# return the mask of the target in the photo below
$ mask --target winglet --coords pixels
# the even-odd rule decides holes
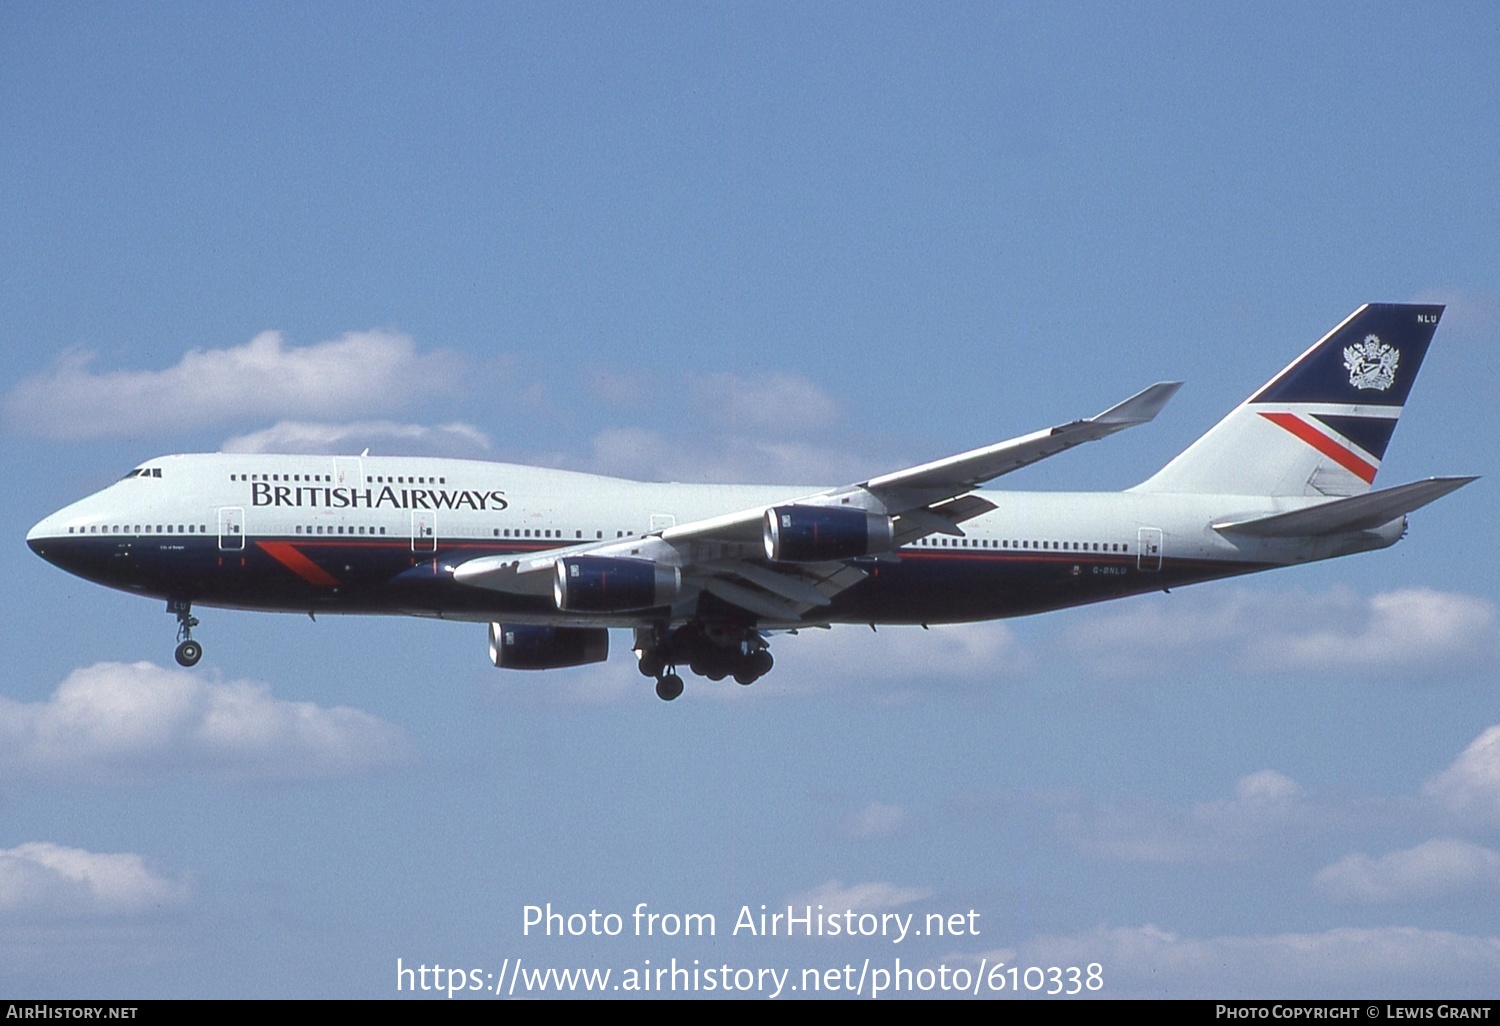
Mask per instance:
[[[1180,380],[1156,383],[1124,401],[1089,419],[1090,423],[1105,425],[1134,426],[1146,423],[1154,419],[1182,386]]]

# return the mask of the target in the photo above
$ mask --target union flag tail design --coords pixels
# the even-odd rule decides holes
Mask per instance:
[[[1369,491],[1444,308],[1438,305],[1367,304],[1356,311],[1150,479],[1133,489],[1146,492],[1201,493],[1271,496],[1351,496]]]

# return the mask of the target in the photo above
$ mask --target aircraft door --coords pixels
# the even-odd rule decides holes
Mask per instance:
[[[244,550],[244,510],[240,507],[221,507],[218,511],[218,542],[220,550],[235,551]]]
[[[413,552],[435,552],[437,540],[436,531],[436,511],[411,511],[411,546]]]
[[[1163,533],[1160,529],[1152,528],[1140,528],[1138,532],[1138,569],[1142,571],[1159,571],[1162,565]]]
[[[363,486],[362,461],[357,457],[334,457],[334,485],[353,488]]]

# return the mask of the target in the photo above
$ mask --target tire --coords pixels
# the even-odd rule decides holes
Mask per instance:
[[[673,701],[682,694],[684,687],[681,677],[675,674],[669,674],[657,680],[656,689],[657,696],[664,701]]]
[[[182,667],[191,667],[197,664],[202,657],[203,651],[201,644],[191,640],[187,640],[178,645],[175,652],[175,659]]]

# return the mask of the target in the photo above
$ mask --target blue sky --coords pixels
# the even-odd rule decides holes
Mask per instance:
[[[36,996],[395,996],[397,965],[638,968],[674,959],[741,967],[1103,965],[1104,995],[1493,995],[1500,975],[1500,620],[1488,546],[1497,458],[1500,16],[1491,5],[946,5],[934,12],[892,5],[6,5],[0,8],[0,342],[7,356],[0,397],[11,484],[0,503],[11,669],[0,697],[0,990]],[[1022,621],[932,630],[838,629],[776,640],[777,670],[751,689],[701,682],[667,707],[618,651],[607,665],[535,676],[494,671],[477,625],[202,611],[206,660],[190,673],[171,664],[172,622],[156,604],[86,585],[38,561],[20,541],[31,523],[155,454],[189,451],[432,452],[663,479],[841,483],[1095,412],[1161,378],[1188,383],[1156,423],[1005,478],[1009,489],[1118,489],[1146,477],[1353,308],[1366,301],[1440,301],[1449,307],[1379,480],[1474,472],[1486,479],[1413,516],[1409,538],[1387,552]],[[890,940],[730,936],[739,908],[808,903],[906,914],[980,912],[978,936]],[[523,936],[524,906],[715,914],[714,938]]]

